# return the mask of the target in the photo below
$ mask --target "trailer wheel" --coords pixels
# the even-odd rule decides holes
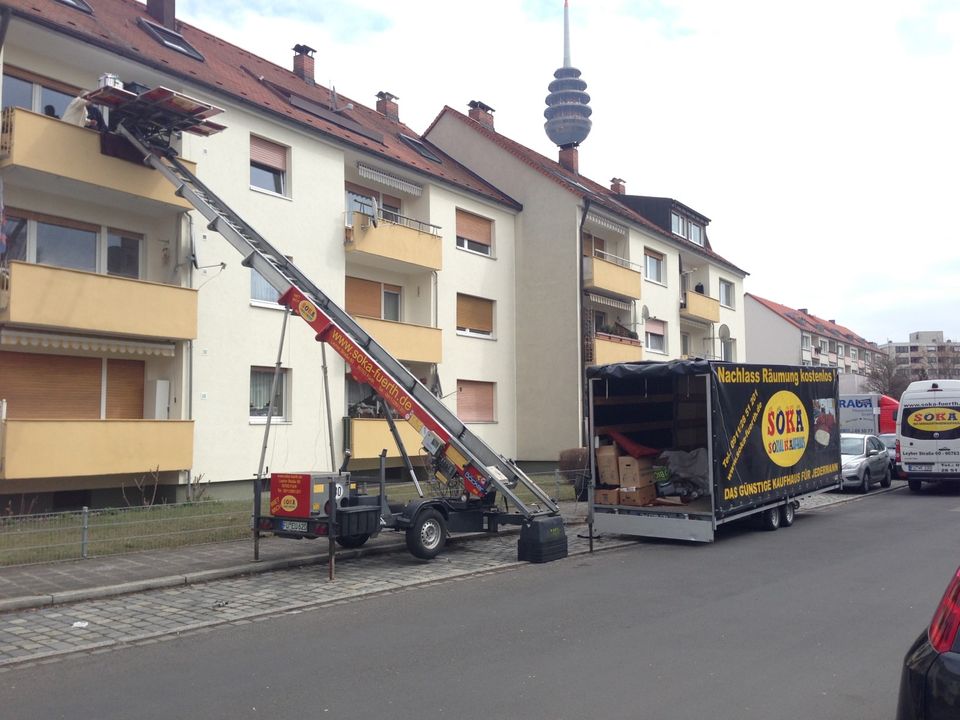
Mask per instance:
[[[779,508],[780,522],[781,527],[790,527],[794,523],[796,507],[794,501],[790,501]]]
[[[443,548],[446,538],[446,526],[443,516],[436,509],[428,508],[421,511],[417,516],[412,526],[406,530],[406,544],[410,553],[420,559],[432,559],[438,555]]]
[[[335,540],[341,547],[349,549],[358,548],[366,543],[370,536],[369,534],[359,534],[355,535],[344,536],[335,538]]]
[[[768,531],[776,531],[781,525],[781,516],[779,507],[775,507],[764,511],[761,515],[761,529]]]
[[[920,492],[922,486],[922,482],[917,479],[908,479],[908,486],[911,492]]]

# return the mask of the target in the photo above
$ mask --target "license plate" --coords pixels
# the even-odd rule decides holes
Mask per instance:
[[[280,530],[290,532],[307,532],[308,528],[308,523],[305,521],[281,520],[280,523]]]
[[[929,472],[933,470],[933,463],[925,463],[923,464],[907,464],[907,471],[920,472]]]

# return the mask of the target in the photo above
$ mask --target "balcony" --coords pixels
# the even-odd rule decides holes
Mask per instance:
[[[12,262],[10,266],[9,290],[0,287],[0,324],[24,326],[54,330],[172,340],[194,339],[197,334],[197,292],[192,289],[28,263]]]
[[[349,217],[351,223],[346,227],[345,248],[356,260],[378,267],[398,269],[395,263],[400,263],[406,271],[442,270],[442,241],[438,227],[391,213],[381,218],[374,224],[372,215],[355,210]]]
[[[66,123],[60,120],[19,108],[9,108],[3,111],[0,139],[0,168],[5,169],[5,181],[44,191],[107,205],[118,205],[117,192],[127,196],[130,205],[137,209],[155,212],[159,209],[182,211],[193,209],[189,203],[175,194],[175,188],[159,173],[144,165],[101,154],[101,135],[95,131]],[[194,163],[182,160],[193,173],[196,167]],[[145,207],[136,208],[138,199]]]
[[[0,440],[0,479],[11,480],[51,477],[73,477],[148,472],[154,470],[167,471],[188,469],[192,466],[193,446],[193,421],[113,420],[7,420],[0,425],[3,430]]]
[[[594,339],[594,346],[593,361],[587,364],[595,364],[599,365],[622,362],[638,362],[643,360],[643,344],[637,340],[602,333],[598,333]]]
[[[442,331],[438,328],[358,316],[354,320],[394,357],[403,362],[419,362],[436,364],[442,362]]]
[[[642,275],[639,271],[632,268],[627,260],[608,255],[606,260],[599,257],[583,257],[584,279],[584,289],[627,300],[637,300],[641,298]]]
[[[694,291],[686,291],[683,295],[681,300],[680,315],[681,319],[690,319],[702,322],[708,322],[715,323],[720,321],[720,305],[718,300]]]
[[[383,449],[387,450],[386,459],[396,465],[401,456],[385,419],[361,418],[348,418],[349,428],[349,448],[351,452],[351,464],[355,461],[368,461],[377,459]],[[420,435],[410,424],[402,420],[397,420],[396,425],[407,453],[413,458],[417,457],[421,444]]]

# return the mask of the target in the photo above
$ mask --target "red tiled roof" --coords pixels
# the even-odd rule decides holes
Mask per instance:
[[[877,344],[867,340],[841,325],[760,297],[751,293],[745,294],[803,331],[855,345],[874,351],[878,350]]]
[[[308,83],[292,72],[188,24],[177,21],[177,30],[205,59],[200,61],[160,44],[137,25],[140,18],[153,22],[144,4],[135,0],[86,0],[95,13],[89,14],[53,0],[4,0],[3,4],[11,8],[15,17],[34,22],[141,63],[273,115],[312,129],[318,133],[378,157],[383,161],[404,167],[518,209],[520,204],[481,179],[437,148],[425,143],[441,162],[437,163],[427,159],[400,139],[401,133],[420,140],[419,135],[403,124],[344,96],[336,99],[340,108],[353,102],[353,109],[332,112],[333,93],[323,86]],[[325,118],[290,104],[284,95],[295,94],[328,110]]]
[[[446,105],[424,133],[425,138],[445,114],[454,118],[506,151],[550,180],[583,199],[587,199],[622,218],[641,226],[675,243],[681,244],[692,251],[710,258],[746,275],[746,272],[710,249],[666,232],[657,225],[629,207],[618,201],[616,193],[586,177],[568,170],[558,162],[550,159]]]

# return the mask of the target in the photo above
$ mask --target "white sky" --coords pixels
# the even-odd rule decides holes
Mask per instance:
[[[580,147],[580,173],[606,186],[614,176],[626,179],[627,193],[673,197],[712,219],[708,232],[714,250],[748,272],[746,291],[839,322],[871,341],[904,340],[914,330],[943,330],[947,338],[960,342],[960,236],[953,215],[958,203],[960,159],[960,0],[724,0],[570,0],[571,55],[591,93],[593,131]],[[493,106],[497,131],[547,156],[558,157],[543,129],[546,88],[563,59],[563,0],[489,0],[471,3],[442,0],[332,0],[325,2],[294,0],[179,0],[178,17],[283,66],[291,68],[295,43],[316,47],[316,80],[352,100],[372,107],[380,89],[398,95],[401,120],[421,134],[446,104],[465,113],[470,99]]]

